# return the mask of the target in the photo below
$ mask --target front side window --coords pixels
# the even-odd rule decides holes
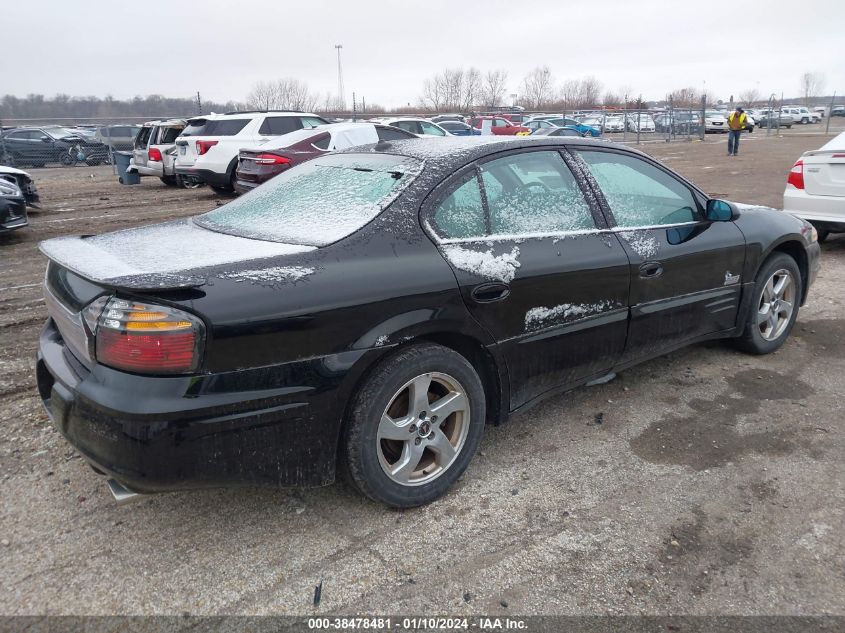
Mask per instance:
[[[692,193],[687,186],[662,170],[637,157],[611,152],[589,151],[579,151],[602,191],[618,226],[623,227],[641,227],[691,222],[699,219],[698,206]]]
[[[427,122],[421,120],[420,124],[423,134],[437,136],[445,136],[444,131],[437,126]]]
[[[539,151],[512,155],[485,163],[481,166],[484,185],[489,207],[491,235],[543,233],[553,233],[596,229],[591,211],[573,175],[559,153],[552,151]]]
[[[261,186],[219,208],[195,218],[195,222],[211,230],[257,239],[303,245],[324,246],[350,235],[372,220],[394,200],[420,173],[423,163],[415,159],[397,155],[348,154],[329,154],[303,163],[280,174]]]
[[[313,117],[301,117],[300,120],[303,127],[307,128],[311,127],[315,127],[327,124],[327,122],[321,118],[311,116]]]
[[[417,123],[412,121],[398,121],[394,123],[393,122],[393,126],[406,131],[417,134],[421,132]]]

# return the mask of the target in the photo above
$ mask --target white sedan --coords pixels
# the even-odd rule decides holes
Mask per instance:
[[[432,121],[419,118],[404,117],[400,118],[386,118],[378,120],[378,122],[405,130],[420,136],[452,136],[452,134]]]
[[[845,232],[845,131],[817,150],[805,152],[793,166],[789,173],[784,194],[784,210],[810,222],[815,226],[819,234],[819,241],[823,241],[831,232]]]

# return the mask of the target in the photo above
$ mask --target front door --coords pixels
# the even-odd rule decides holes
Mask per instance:
[[[620,358],[626,339],[629,280],[629,262],[624,250],[613,235],[599,231],[605,221],[598,208],[592,208],[560,152],[546,149],[511,152],[467,169],[436,192],[429,217],[432,229],[438,234],[440,250],[452,267],[471,315],[489,331],[506,361],[510,378],[512,409],[550,390],[606,373]]]
[[[631,262],[631,321],[624,361],[653,356],[696,338],[733,328],[738,314],[745,254],[745,238],[733,222],[711,222],[704,219],[703,198],[695,193],[683,180],[648,159],[622,150],[602,149],[580,149],[578,153],[600,189],[599,198]]]

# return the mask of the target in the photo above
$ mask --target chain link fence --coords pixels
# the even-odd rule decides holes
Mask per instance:
[[[98,120],[82,119],[0,119],[0,164],[20,168],[91,166],[114,163],[114,151],[132,151],[135,137],[142,123],[157,117],[134,117],[130,118]]]

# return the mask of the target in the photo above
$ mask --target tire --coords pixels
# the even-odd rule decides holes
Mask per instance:
[[[73,157],[66,153],[62,153],[59,157],[59,162],[64,166],[69,166],[73,165],[75,161]]]
[[[749,353],[759,355],[772,353],[781,347],[789,335],[797,317],[803,290],[803,283],[798,266],[793,258],[783,253],[775,253],[766,260],[756,275],[752,303],[743,333],[737,342],[740,349]],[[777,291],[782,279],[788,277],[789,281],[785,282],[782,289]],[[775,316],[767,319],[766,314]]]
[[[466,359],[452,350],[438,345],[426,343],[405,348],[382,362],[366,380],[355,397],[349,415],[340,458],[340,466],[353,486],[372,500],[397,508],[408,508],[430,503],[443,495],[467,468],[481,440],[486,419],[484,390],[477,373]]]
[[[177,178],[174,176],[163,176],[159,178],[165,185],[169,186],[174,187],[178,185]]]

